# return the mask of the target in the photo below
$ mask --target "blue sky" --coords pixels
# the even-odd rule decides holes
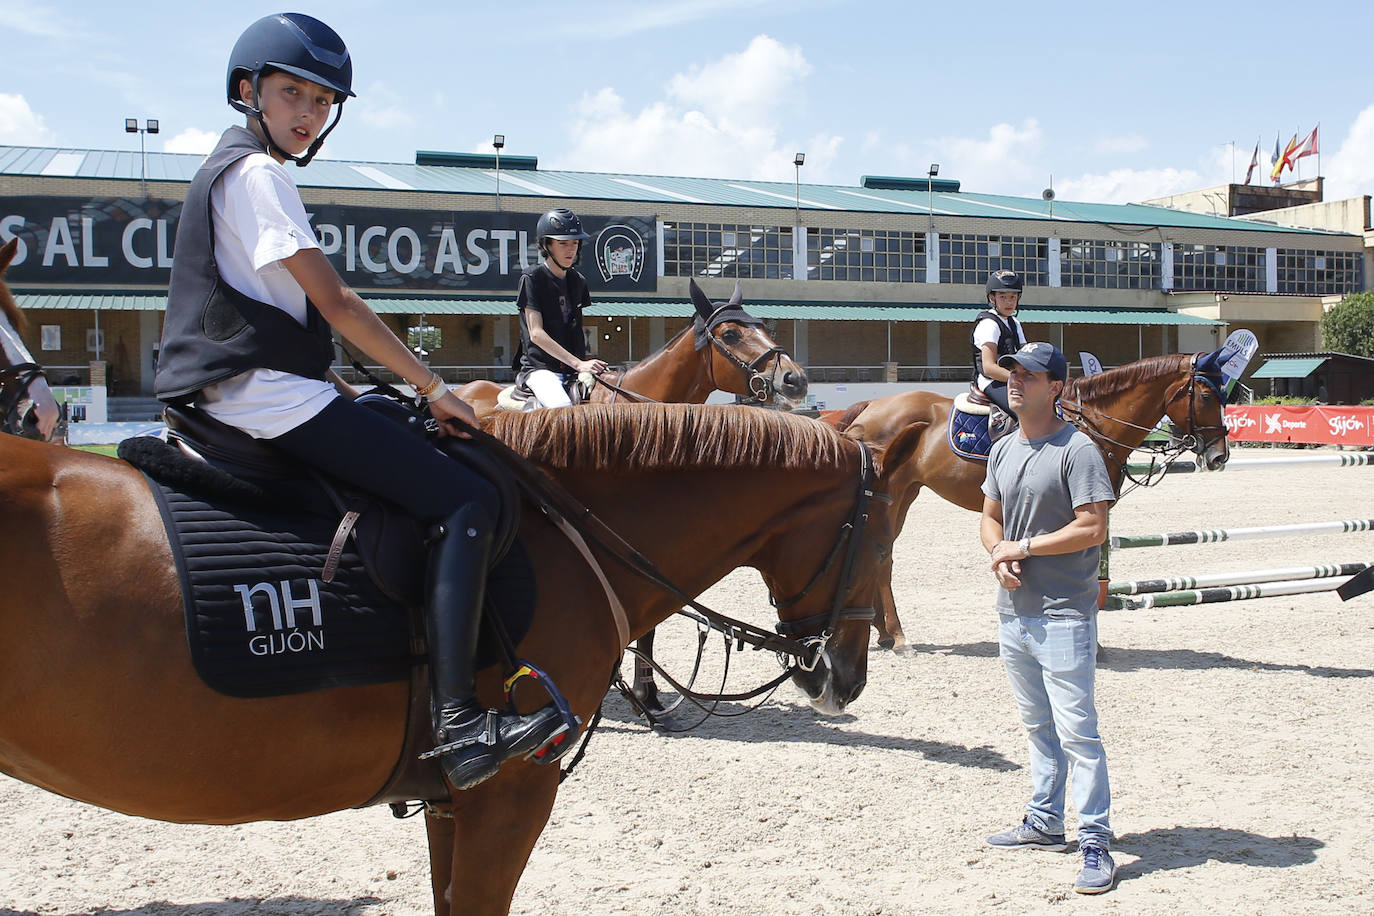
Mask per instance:
[[[409,162],[417,149],[490,152],[493,133],[506,134],[505,154],[536,155],[542,168],[793,180],[793,153],[807,152],[802,182],[855,184],[861,175],[924,175],[931,161],[970,191],[1037,196],[1051,179],[1063,199],[1124,202],[1217,184],[1242,177],[1258,138],[1264,171],[1277,133],[1283,141],[1319,122],[1327,199],[1374,193],[1374,90],[1366,63],[1374,11],[1367,3],[1328,3],[1300,19],[1291,3],[1025,4],[738,0],[414,4],[337,0],[289,7],[329,21],[351,46],[357,95],[321,154],[330,158]],[[0,82],[0,143],[104,149],[138,149],[137,137],[123,133],[124,117],[158,118],[163,128],[148,148],[203,152],[236,116],[224,103],[225,63],[234,39],[252,20],[281,8],[256,4],[0,0],[5,79]],[[1304,178],[1317,171],[1311,158],[1301,161]]]

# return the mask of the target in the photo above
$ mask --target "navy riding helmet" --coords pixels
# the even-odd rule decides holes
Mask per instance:
[[[308,15],[297,13],[280,13],[263,17],[248,27],[235,43],[229,59],[227,77],[227,98],[232,107],[259,121],[272,149],[300,166],[308,164],[341,118],[343,101],[356,95],[351,89],[352,63],[347,47],[339,35],[326,24]],[[260,77],[275,71],[282,71],[314,82],[333,90],[339,108],[334,120],[316,139],[303,156],[295,157],[283,152],[272,139],[260,109],[244,101],[239,90],[239,81],[246,78],[251,80],[256,100]]]

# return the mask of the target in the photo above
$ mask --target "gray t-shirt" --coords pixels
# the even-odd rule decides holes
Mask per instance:
[[[1075,507],[1116,499],[1102,454],[1087,435],[1067,424],[1053,434],[1030,442],[1016,432],[997,441],[991,449],[983,493],[1002,504],[1004,538],[1014,541],[1060,529],[1073,520]],[[1021,562],[1021,587],[1009,591],[999,586],[996,607],[1000,614],[1025,616],[1086,617],[1096,612],[1098,591],[1097,576],[1100,548],[1096,546],[1082,551],[1061,555],[1033,556]]]

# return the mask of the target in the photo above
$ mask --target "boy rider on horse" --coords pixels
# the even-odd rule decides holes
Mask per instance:
[[[538,219],[536,234],[542,257],[541,263],[525,270],[519,281],[517,300],[521,331],[518,383],[532,391],[542,407],[566,407],[572,404],[566,388],[567,383],[584,371],[598,376],[608,368],[607,362],[596,358],[587,359],[582,326],[583,310],[591,304],[587,283],[575,266],[580,258],[582,242],[590,237],[583,229],[578,215],[566,208],[557,208],[546,213]]]
[[[975,384],[979,391],[1009,415],[1015,416],[1008,403],[1007,388],[1010,372],[999,364],[1000,357],[1016,353],[1027,341],[1022,326],[1015,317],[1023,287],[1022,277],[1014,271],[1003,269],[990,273],[986,286],[986,297],[990,308],[980,311],[976,319],[971,338]]]
[[[468,788],[493,775],[504,760],[542,748],[562,729],[562,719],[551,705],[526,716],[484,709],[475,696],[474,656],[498,497],[493,486],[403,427],[353,402],[355,392],[331,371],[334,328],[374,360],[415,386],[446,435],[462,436],[475,415],[381,321],[341,279],[321,250],[286,162],[305,167],[341,116],[343,102],[352,95],[352,62],[343,40],[326,24],[303,14],[283,13],[258,19],[236,41],[228,61],[227,102],[247,116],[244,126],[229,127],[192,181],[180,221],[155,388],[162,400],[190,405],[335,477],[396,503],[434,527],[428,574],[427,628],[434,732],[441,766],[455,788]]]

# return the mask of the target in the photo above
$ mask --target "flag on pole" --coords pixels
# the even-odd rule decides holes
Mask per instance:
[[[1260,144],[1258,138],[1252,157],[1252,159],[1247,169],[1244,183],[1248,185],[1250,183],[1252,175],[1259,163],[1259,148]]]
[[[1276,139],[1275,156],[1276,161],[1269,176],[1277,183],[1285,166],[1291,171],[1293,164],[1291,157],[1297,146],[1297,137],[1296,133],[1284,149],[1281,156],[1278,152],[1278,144]]]
[[[1271,169],[1271,178],[1276,185],[1279,181],[1280,161],[1280,147],[1277,133],[1273,152],[1270,159]]]
[[[1314,128],[1310,134],[1299,144],[1291,158],[1295,162],[1302,157],[1319,154],[1319,126]]]

